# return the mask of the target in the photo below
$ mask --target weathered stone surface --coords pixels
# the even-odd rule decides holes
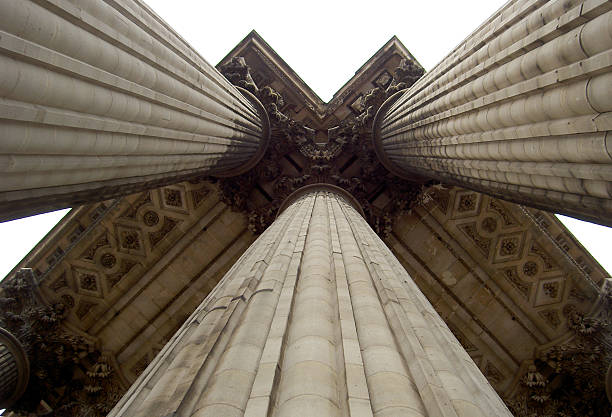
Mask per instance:
[[[394,102],[390,101],[379,115],[374,134],[378,155],[387,168],[400,175],[420,175],[483,192],[496,197],[612,226],[612,153],[610,148],[612,77],[610,62],[612,55],[612,7],[609,1],[558,0],[538,3],[515,0],[509,2],[482,25],[425,76]]]
[[[578,413],[609,415],[609,409],[601,403],[602,385],[583,384],[608,364],[609,344],[599,342],[600,335],[610,335],[609,325],[597,326],[598,337],[588,340],[590,351],[582,373],[571,366],[574,358],[585,359],[576,349],[575,313],[588,322],[600,319],[599,288],[607,274],[553,216],[472,191],[435,184],[413,201],[389,172],[378,165],[378,186],[360,189],[362,164],[379,163],[360,159],[360,149],[340,143],[346,138],[366,144],[368,137],[350,138],[353,129],[340,131],[329,128],[353,126],[361,114],[368,114],[369,102],[374,110],[384,97],[375,91],[390,91],[394,75],[411,78],[415,69],[407,66],[397,74],[393,73],[404,58],[419,65],[395,37],[380,49],[327,104],[323,103],[255,32],[242,41],[222,63],[242,55],[253,71],[244,88],[274,85],[274,89],[262,88],[266,104],[277,104],[274,112],[282,122],[284,115],[313,134],[298,138],[296,147],[276,160],[290,181],[279,181],[278,191],[271,186],[279,174],[273,165],[259,169],[257,180],[232,195],[232,189],[222,190],[225,180],[196,179],[76,209],[25,258],[20,267],[31,267],[37,279],[37,306],[45,311],[60,301],[66,309],[57,328],[69,334],[80,334],[105,356],[105,366],[91,362],[89,371],[96,377],[111,369],[114,386],[124,390],[143,372],[205,297],[216,297],[215,286],[255,239],[256,223],[262,231],[272,221],[276,210],[266,213],[266,217],[248,215],[251,207],[263,207],[270,202],[266,196],[283,196],[307,182],[299,182],[300,168],[314,174],[307,181],[316,181],[317,175],[356,194],[354,196],[375,216],[367,217],[475,363],[470,366],[477,375],[479,370],[507,404],[516,410],[565,410],[574,397],[594,399],[587,402],[598,408]],[[372,415],[374,406],[380,416],[393,415],[397,407],[409,407],[438,391],[410,396],[404,391],[401,400],[392,401],[407,383],[404,377],[395,374],[398,352],[375,343],[383,339],[375,326],[367,332],[357,333],[357,306],[347,301],[346,290],[337,287],[343,357],[331,357],[329,340],[338,340],[337,331],[327,339],[310,335],[292,339],[292,349],[281,350],[287,340],[273,335],[284,334],[286,317],[272,322],[266,343],[270,348],[261,354],[256,377],[251,371],[255,348],[249,343],[265,333],[265,322],[251,321],[243,342],[227,350],[213,348],[210,360],[219,365],[223,353],[230,364],[200,376],[217,388],[206,396],[221,401],[200,411],[203,414],[242,415],[242,411],[224,404],[238,397],[244,384],[250,381],[249,415],[261,415],[278,401],[268,393],[280,391],[276,364],[287,356],[292,370],[282,382],[287,412],[331,415],[336,406],[343,404],[352,415]],[[291,397],[309,371],[299,355],[312,354],[314,374],[309,389],[318,396],[330,396],[335,388],[325,381],[334,381],[341,404],[313,402],[310,397]],[[300,308],[300,315],[329,315],[329,293],[306,287],[300,305],[287,305],[286,309]],[[525,390],[524,381],[544,381],[533,372],[539,372],[547,381],[543,389],[551,401],[534,408],[534,394],[540,400],[541,389]],[[248,280],[264,271],[277,282],[290,276],[262,262],[245,276]],[[201,329],[198,342],[185,348],[185,364],[197,356],[206,335],[219,329]],[[265,290],[248,298],[249,284],[244,289],[247,298],[254,303],[261,315],[270,315]],[[430,341],[425,334],[416,335],[423,339],[427,360],[439,366],[449,358],[429,348]],[[291,334],[310,332],[315,321],[293,319]],[[78,398],[89,398],[69,376],[53,385],[66,386]],[[333,276],[342,276],[341,252],[331,252]],[[295,139],[290,129],[272,137],[276,147]],[[439,373],[448,385],[461,391],[458,381],[441,369]],[[228,196],[242,198],[247,210],[233,211],[238,206]],[[343,374],[330,373],[327,364],[342,364]],[[323,168],[329,158],[332,170],[342,171],[337,179]],[[401,408],[402,415],[418,415],[418,409]],[[205,320],[223,313],[222,307],[208,312]],[[453,407],[470,410],[471,404],[455,401]],[[187,370],[185,366],[166,376],[170,380]],[[74,415],[82,415],[81,407],[61,410]],[[344,267],[351,275],[360,276],[350,262]],[[364,363],[380,363],[380,367],[363,371]],[[355,324],[342,320],[352,310]],[[354,287],[360,297],[368,298],[365,289]],[[359,311],[370,318],[369,303]],[[330,330],[324,322],[313,330]],[[235,384],[222,390],[223,380]],[[372,238],[357,243],[372,246]],[[364,354],[359,347],[374,344]],[[395,356],[395,362],[377,360]],[[241,65],[232,68],[240,77]],[[398,214],[386,219],[380,213]],[[577,377],[578,384],[567,384]]]
[[[492,385],[517,415],[556,415],[561,412],[574,416],[588,415],[607,416],[611,407],[606,403],[603,378],[612,350],[598,339],[611,336],[608,320],[597,318],[607,313],[601,288],[609,275],[582,251],[580,244],[566,230],[555,216],[535,209],[529,209],[476,192],[459,188],[434,186],[427,190],[422,203],[396,221],[390,235],[384,239]],[[523,382],[532,369],[538,369],[546,380],[547,398],[542,396],[537,404],[530,400],[535,391],[526,391]],[[600,323],[591,333],[599,335],[589,339],[578,340],[573,317]],[[553,357],[546,352],[561,352],[565,360],[558,368]],[[584,345],[584,355],[577,354],[576,345]],[[573,360],[578,368],[570,365]],[[575,399],[585,398],[584,402]]]
[[[367,415],[385,415],[391,408],[395,414],[410,415],[469,416],[512,415],[404,269],[352,204],[354,200],[339,189],[324,184],[301,188],[291,203],[247,251],[147,368],[109,416],[160,416],[277,415],[357,415],[360,408]]]
[[[254,165],[264,152],[268,134],[267,117],[259,105],[243,95],[140,1],[122,0],[111,4],[93,1],[81,2],[76,6],[67,1],[50,3],[25,0],[8,0],[0,3],[0,173],[0,221],[31,215],[35,213],[102,200],[174,183],[201,174],[233,175]]]

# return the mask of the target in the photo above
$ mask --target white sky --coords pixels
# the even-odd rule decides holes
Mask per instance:
[[[357,69],[395,34],[428,71],[505,2],[498,0],[428,1],[424,0],[384,1],[311,1],[305,2],[263,1],[144,0],[207,60],[214,65],[220,60],[254,28],[325,102],[352,76]],[[0,224],[0,278],[4,277],[67,211],[66,210]],[[607,270],[612,272],[612,257],[608,246],[612,240],[612,229],[570,219],[571,223],[565,223]]]

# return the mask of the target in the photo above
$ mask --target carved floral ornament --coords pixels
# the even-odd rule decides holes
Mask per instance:
[[[27,387],[21,397],[11,406],[11,410],[19,415],[58,415],[105,416],[123,393],[122,385],[117,379],[108,360],[96,347],[94,342],[69,332],[62,324],[69,308],[60,299],[48,306],[39,298],[36,281],[31,269],[21,269],[16,275],[3,281],[0,287],[0,326],[12,334],[22,347],[29,360],[29,368]]]
[[[384,101],[397,92],[410,86],[423,74],[423,70],[408,60],[403,60],[386,89],[379,87],[369,90],[362,98],[362,112],[356,116],[350,116],[338,125],[328,130],[328,142],[319,144],[315,140],[315,131],[304,124],[292,119],[281,111],[285,104],[282,96],[270,86],[258,88],[243,57],[235,57],[220,70],[234,84],[252,93],[264,106],[271,122],[271,139],[265,155],[258,165],[244,174],[230,178],[218,179],[222,200],[232,208],[247,213],[250,230],[260,234],[274,219],[281,203],[291,193],[303,186],[316,183],[329,183],[350,192],[359,202],[365,211],[366,218],[377,233],[384,237],[391,231],[393,221],[401,214],[409,210],[419,199],[426,184],[419,177],[412,181],[407,181],[393,175],[380,164],[371,144],[371,129],[374,116]],[[385,191],[390,201],[384,208],[376,207],[372,202],[374,196]],[[258,203],[251,195],[253,188],[265,189],[267,201]],[[296,169],[288,170],[280,163],[285,158],[293,162],[292,155],[301,158],[301,164],[292,162]],[[346,166],[352,164],[359,167],[359,173],[345,171]]]
[[[566,341],[544,348],[536,354],[536,358],[522,377],[514,394],[507,402],[516,417],[590,416],[610,416],[610,403],[605,392],[612,390],[608,385],[606,374],[612,362],[612,279],[606,279],[602,287],[597,304],[590,315],[577,310],[572,304],[568,304],[563,312],[567,319],[570,334]]]
[[[272,127],[272,135],[267,153],[255,168],[239,177],[219,180],[222,200],[233,208],[247,213],[251,231],[262,232],[274,219],[280,203],[292,192],[308,184],[324,182],[339,186],[353,195],[364,209],[366,218],[377,233],[383,237],[390,233],[395,219],[416,205],[434,200],[445,213],[449,202],[443,198],[448,189],[441,184],[432,184],[417,180],[412,182],[403,180],[383,167],[372,146],[370,135],[375,114],[384,102],[396,92],[411,85],[421,74],[404,61],[386,90],[378,87],[364,94],[358,115],[350,116],[328,132],[328,141],[324,144],[315,142],[315,132],[303,124],[292,119],[281,111],[284,105],[282,96],[270,87],[258,88],[243,58],[234,58],[222,70],[225,76],[235,84],[248,90],[262,102],[268,112]],[[539,353],[533,364],[522,377],[518,387],[506,401],[516,416],[526,417],[599,415],[592,410],[608,410],[603,382],[612,350],[603,347],[598,335],[609,334],[608,321],[575,311],[565,311],[572,334],[566,342],[549,348]],[[488,254],[492,244],[489,237],[503,228],[516,225],[516,221],[495,200],[491,200],[489,209],[500,216],[483,218],[481,228],[488,235],[479,240],[482,244],[481,250]],[[515,259],[522,243],[515,235],[509,235],[500,241],[495,255],[507,259]],[[298,154],[307,162],[299,174],[286,172],[279,162],[286,155]],[[384,183],[386,190],[392,203],[381,210],[371,204],[370,191]],[[254,205],[250,190],[261,184],[271,184],[270,200],[266,204]],[[460,213],[470,214],[478,210],[475,193],[464,193],[456,210]],[[358,160],[361,171],[356,175],[348,175],[339,168],[340,162],[348,153]],[[526,276],[533,277],[539,273],[540,267],[532,260],[518,266]],[[544,289],[555,296],[558,289],[552,283]],[[477,225],[463,232],[476,234]],[[549,269],[553,266],[544,259],[544,267]],[[540,256],[537,247],[531,251]],[[574,402],[571,398],[581,398]]]

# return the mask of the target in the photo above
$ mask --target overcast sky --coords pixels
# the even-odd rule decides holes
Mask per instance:
[[[497,0],[429,1],[315,1],[301,2],[279,1],[257,1],[150,0],[145,1],[207,60],[214,65],[254,28],[325,102],[354,74],[357,69],[395,34],[428,71],[505,2]],[[9,272],[67,211],[61,211],[17,221],[0,224],[0,278]],[[612,229],[573,220],[570,226],[572,231],[608,271],[612,271],[612,259],[609,248],[612,237]],[[572,223],[584,223],[577,227]]]

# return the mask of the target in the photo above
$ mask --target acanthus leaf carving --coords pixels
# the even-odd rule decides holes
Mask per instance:
[[[563,310],[571,335],[565,342],[551,346],[541,351],[522,379],[515,395],[507,401],[516,417],[548,417],[559,416],[576,417],[580,416],[609,417],[612,408],[606,396],[605,385],[605,375],[612,358],[612,322],[611,318],[612,304],[610,285],[606,283],[600,294],[600,302],[595,314],[588,316],[571,304],[567,305]]]
[[[292,192],[305,185],[316,183],[331,183],[349,191],[361,204],[372,227],[383,237],[388,235],[396,218],[416,204],[423,191],[422,180],[409,181],[393,176],[378,161],[370,140],[371,126],[376,112],[385,100],[396,92],[413,84],[423,73],[422,69],[408,60],[403,61],[386,89],[379,86],[364,93],[362,99],[362,112],[355,116],[351,115],[327,131],[327,142],[321,143],[316,140],[316,131],[305,124],[293,119],[281,111],[286,104],[281,94],[269,86],[258,88],[244,58],[235,57],[220,70],[234,84],[247,89],[257,97],[267,110],[272,125],[270,146],[258,166],[246,173],[235,177],[218,179],[221,200],[233,209],[248,214],[249,229],[259,234],[273,221],[282,201]],[[381,208],[372,203],[382,190],[388,193],[390,203]],[[356,174],[348,172],[345,165],[354,165],[360,171]],[[288,160],[292,168],[284,170],[280,161]],[[257,189],[264,198],[254,199],[251,194]],[[299,163],[293,157],[299,157]]]
[[[15,275],[4,280],[0,286],[0,326],[7,330],[16,337],[24,348],[30,363],[30,376],[27,389],[20,399],[9,409],[21,415],[30,415],[40,409],[41,404],[54,415],[69,416],[102,416],[107,414],[123,392],[123,388],[112,368],[101,353],[92,342],[70,332],[61,324],[75,301],[63,296],[50,305],[45,305],[37,295],[37,285],[31,269],[21,269]]]

